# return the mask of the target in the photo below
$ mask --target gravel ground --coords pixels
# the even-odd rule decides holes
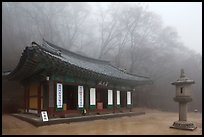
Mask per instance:
[[[137,116],[113,118],[105,120],[104,119],[91,121],[75,122],[67,124],[47,125],[49,126],[36,127],[26,122],[12,116],[8,115],[2,115],[2,134],[5,135],[22,135],[20,134],[29,135],[39,134],[48,135],[56,134],[67,135],[77,135],[84,134],[95,135],[99,134],[104,135],[193,135],[202,135],[202,113],[189,112],[187,116],[189,121],[193,121],[198,128],[193,131],[184,130],[180,130],[169,128],[173,123],[173,122],[178,120],[178,113],[169,112],[165,112],[157,110],[142,108],[138,108],[133,111],[143,111],[147,114]]]

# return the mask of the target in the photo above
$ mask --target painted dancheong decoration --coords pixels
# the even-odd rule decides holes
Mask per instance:
[[[187,77],[185,76],[184,69],[181,69],[181,73],[180,78],[176,81],[171,84],[176,86],[176,97],[174,97],[174,101],[178,102],[179,104],[179,120],[174,122],[172,126],[169,128],[173,128],[187,130],[192,130],[196,129],[196,127],[194,123],[190,121],[187,121],[187,103],[192,101],[192,84],[196,83],[195,82]]]

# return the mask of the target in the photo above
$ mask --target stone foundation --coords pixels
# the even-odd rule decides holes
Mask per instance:
[[[187,121],[175,121],[174,124],[169,128],[173,128],[187,130],[193,130],[197,128],[193,122]]]

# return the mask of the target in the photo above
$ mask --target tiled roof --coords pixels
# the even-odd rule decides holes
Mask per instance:
[[[75,53],[61,48],[47,41],[45,41],[50,47],[51,48],[55,48],[55,51],[57,51],[61,52],[61,55],[55,55],[45,51],[44,52],[60,59],[66,62],[84,69],[93,71],[97,73],[106,75],[117,78],[130,80],[139,81],[143,81],[148,80],[148,78],[143,76],[137,76],[133,74],[128,74],[128,73],[121,70],[110,64],[110,62],[102,60],[95,59],[80,55]],[[49,47],[47,46],[46,48],[45,46],[43,47],[48,49]]]
[[[98,76],[102,75],[108,77],[112,79],[118,79],[126,81],[139,82],[149,83],[150,81],[151,80],[147,77],[142,76],[138,76],[134,74],[130,74],[112,65],[111,64],[111,63],[107,61],[101,60],[96,59],[80,55],[70,51],[62,48],[49,42],[44,40],[43,44],[41,45],[38,44],[34,42],[32,44],[36,46],[28,47],[26,48],[17,67],[16,68],[12,73],[11,71],[11,75],[17,73],[20,69],[22,66],[22,60],[27,60],[22,58],[26,58],[25,57],[26,50],[33,51],[38,51],[37,53],[42,56],[46,56],[49,58],[53,58],[53,60],[67,64],[68,64],[67,67],[72,66],[73,66],[79,69],[83,69],[83,72],[86,71],[85,73],[88,72],[93,72],[93,73],[98,75]]]

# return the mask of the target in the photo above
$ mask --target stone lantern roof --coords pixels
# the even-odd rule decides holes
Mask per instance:
[[[177,81],[170,84],[175,85],[188,84],[194,84],[195,82],[189,78],[187,77],[186,76],[184,72],[184,69],[181,69],[181,74],[179,79],[177,79]]]

